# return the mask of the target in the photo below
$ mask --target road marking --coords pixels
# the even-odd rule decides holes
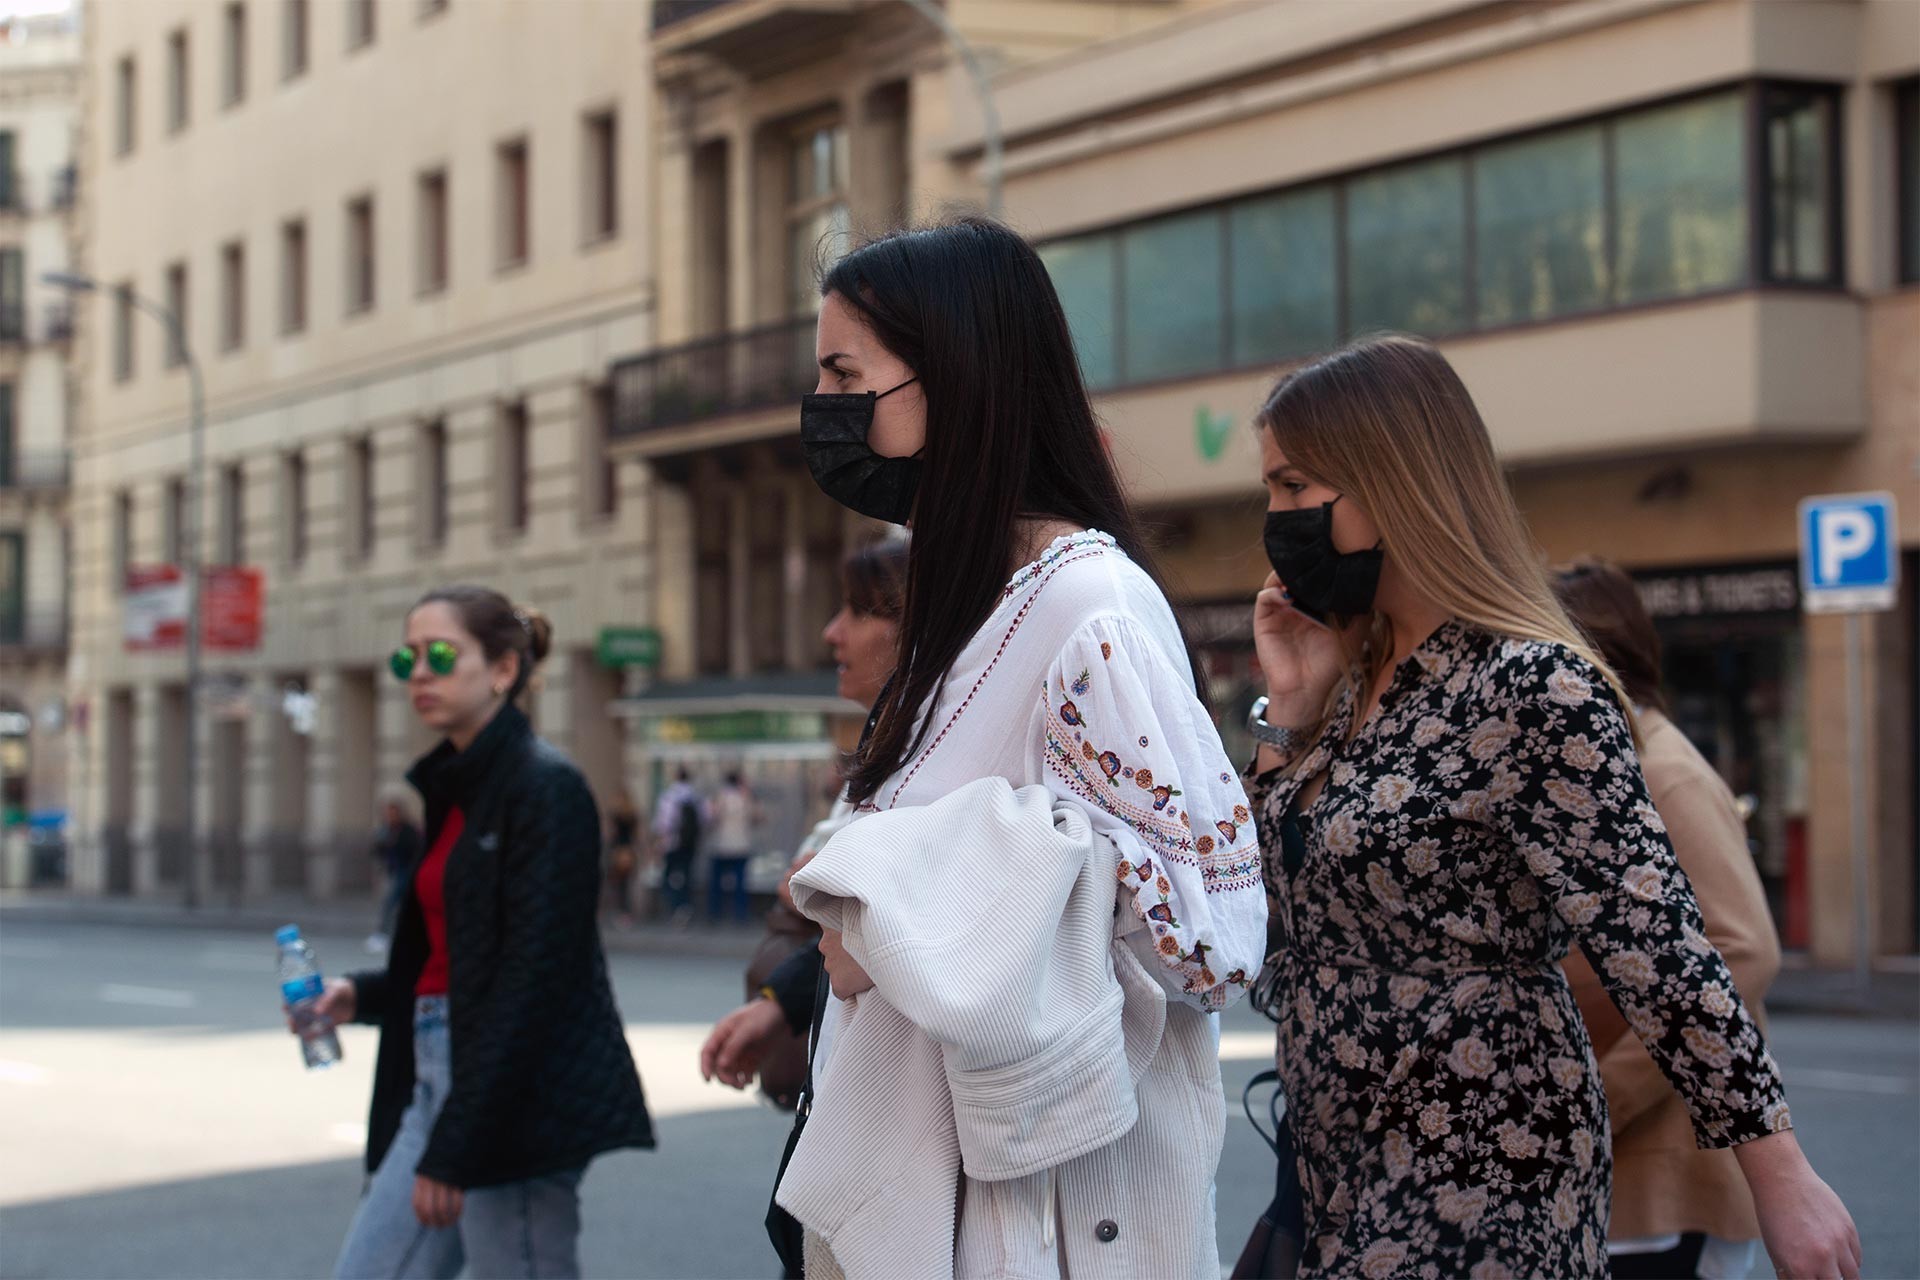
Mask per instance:
[[[337,1122],[330,1127],[330,1135],[332,1139],[343,1144],[355,1147],[365,1147],[367,1140],[367,1128],[364,1122]]]
[[[187,1009],[197,1005],[197,996],[191,991],[110,983],[99,987],[98,997],[102,1002],[160,1008]]]
[[[39,1085],[45,1083],[49,1073],[43,1068],[27,1063],[9,1060],[0,1060],[0,1083],[27,1085]]]
[[[1920,1081],[1913,1078],[1873,1075],[1824,1069],[1787,1070],[1785,1077],[1790,1086],[1801,1086],[1828,1091],[1870,1094],[1884,1096],[1897,1096],[1920,1093]]]

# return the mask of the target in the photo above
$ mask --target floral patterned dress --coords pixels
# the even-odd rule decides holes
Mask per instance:
[[[1603,1276],[1610,1181],[1607,1108],[1590,1044],[1558,962],[1577,939],[1628,1022],[1687,1102],[1702,1146],[1730,1146],[1790,1127],[1779,1075],[1703,926],[1697,905],[1646,793],[1626,718],[1597,670],[1563,646],[1511,640],[1449,621],[1397,669],[1375,715],[1348,741],[1355,705],[1349,693],[1298,770],[1261,774],[1250,787],[1279,943],[1255,994],[1279,1027],[1279,1064],[1299,1153],[1308,1227],[1302,1274],[1424,1277]],[[1325,771],[1327,784],[1302,814],[1295,807],[1301,786]]]

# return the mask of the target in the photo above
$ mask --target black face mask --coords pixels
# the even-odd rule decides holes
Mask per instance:
[[[918,380],[910,378],[883,393],[809,394],[801,400],[801,438],[808,468],[820,489],[836,502],[860,514],[894,524],[905,524],[912,515],[922,468],[920,455],[894,458],[877,455],[867,443],[878,400]]]
[[[1332,540],[1333,508],[1338,498],[1316,509],[1269,511],[1265,516],[1264,543],[1269,560],[1286,589],[1293,608],[1322,625],[1363,615],[1372,609],[1384,556],[1379,545],[1364,551],[1341,553]]]

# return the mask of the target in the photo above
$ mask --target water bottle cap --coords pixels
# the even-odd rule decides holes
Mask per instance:
[[[296,925],[287,925],[278,929],[276,933],[276,943],[283,946],[301,940],[300,928]]]

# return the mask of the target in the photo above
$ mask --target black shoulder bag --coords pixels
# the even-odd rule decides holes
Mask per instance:
[[[805,1080],[795,1108],[793,1126],[778,1167],[774,1195],[770,1199],[765,1225],[774,1248],[782,1263],[786,1280],[801,1280],[803,1275],[804,1233],[801,1223],[777,1203],[777,1190],[804,1130],[813,1102],[813,1065],[825,1013],[829,982],[823,966],[816,984],[816,992],[807,1051]]]

